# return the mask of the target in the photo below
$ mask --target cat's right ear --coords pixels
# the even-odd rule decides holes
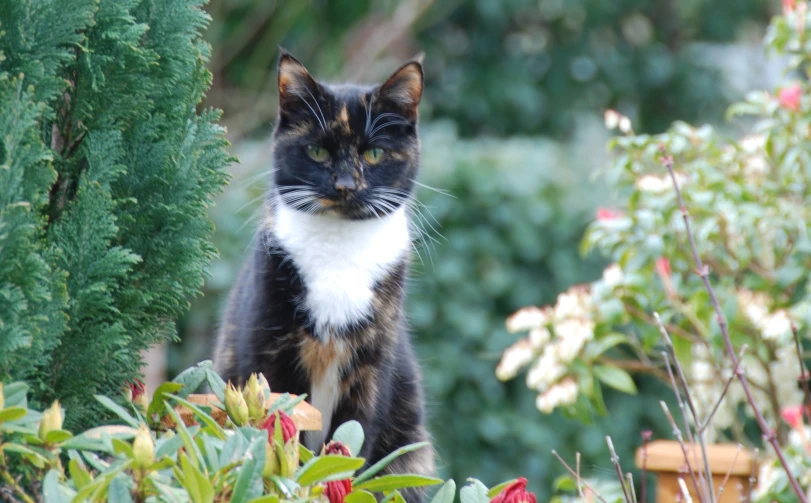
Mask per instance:
[[[305,67],[294,57],[284,49],[279,47],[280,55],[278,69],[279,107],[282,112],[291,112],[295,110],[299,107],[304,107],[309,99],[315,100],[318,92],[318,86]]]

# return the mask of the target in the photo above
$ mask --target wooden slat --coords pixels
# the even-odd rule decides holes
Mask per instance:
[[[301,402],[294,407],[291,416],[299,431],[320,431],[322,428],[322,417],[320,412],[307,402]],[[226,413],[218,407],[221,404],[214,394],[191,394],[185,399],[196,405],[211,406],[211,417],[221,425],[225,424],[227,417]],[[178,405],[176,409],[187,426],[196,423],[193,411],[182,405]],[[267,404],[268,406],[281,396],[281,394],[275,393],[271,393],[269,400]],[[167,416],[162,419],[162,423],[168,427],[173,427],[173,421]],[[293,399],[297,396],[291,395]]]
[[[743,450],[736,456],[738,448],[736,444],[712,444],[707,446],[707,453],[712,474],[725,476],[728,471],[731,475],[748,476],[753,472],[753,468],[756,461],[749,451]],[[684,453],[679,443],[675,441],[663,440],[658,440],[649,443],[647,447],[647,458],[646,467],[648,471],[659,472],[686,472],[686,465]],[[700,446],[695,444],[687,444],[690,462],[694,470],[703,469],[703,458]],[[642,448],[636,451],[636,467],[642,467]]]

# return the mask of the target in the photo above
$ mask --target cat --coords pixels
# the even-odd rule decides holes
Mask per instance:
[[[361,423],[366,439],[360,455],[371,465],[403,445],[430,440],[426,429],[421,374],[404,322],[404,292],[412,245],[408,207],[411,202],[419,165],[418,108],[423,89],[422,56],[406,62],[383,83],[372,87],[350,84],[331,85],[315,80],[299,61],[283,50],[278,63],[279,111],[273,138],[273,181],[253,251],[244,264],[229,299],[214,355],[216,370],[227,380],[242,384],[252,372],[263,372],[274,392],[307,393],[309,401],[323,413],[323,431],[304,433],[303,443],[317,452],[340,424],[353,419]],[[387,473],[434,474],[434,452],[429,446],[401,456],[387,468]],[[421,489],[407,489],[403,494],[408,503],[422,502],[424,495]]]

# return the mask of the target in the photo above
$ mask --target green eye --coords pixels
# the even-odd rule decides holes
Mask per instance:
[[[329,157],[328,151],[324,148],[313,144],[307,145],[306,152],[310,158],[317,162],[322,162],[326,161]]]
[[[384,150],[380,148],[371,148],[373,149],[368,149],[363,152],[363,157],[368,163],[373,165],[378,163],[383,159]]]

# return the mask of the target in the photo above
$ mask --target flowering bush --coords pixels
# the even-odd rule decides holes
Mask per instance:
[[[804,436],[803,429],[785,427],[780,411],[804,403],[801,383],[809,380],[802,358],[802,344],[811,322],[811,295],[806,284],[811,262],[811,155],[806,144],[811,124],[810,84],[792,79],[776,92],[756,92],[729,109],[729,117],[739,120],[753,132],[741,138],[731,138],[711,127],[677,123],[660,135],[635,135],[628,119],[613,111],[606,112],[606,125],[623,133],[609,142],[614,161],[601,173],[622,202],[618,208],[600,209],[582,241],[583,251],[599,250],[614,261],[597,281],[562,292],[554,306],[522,309],[506,321],[509,330],[529,334],[506,350],[495,374],[502,379],[509,379],[528,366],[527,386],[538,393],[537,408],[546,413],[558,408],[579,416],[602,410],[601,384],[631,393],[636,392],[629,372],[644,372],[669,382],[668,366],[662,357],[663,332],[672,336],[672,352],[684,368],[688,390],[698,417],[708,422],[708,429],[695,427],[703,435],[750,443],[745,427],[752,416],[776,429],[776,440],[786,448],[792,473],[808,473],[806,443],[800,448],[790,442]],[[788,56],[789,72],[805,71],[810,60],[807,2],[784,2],[784,15],[773,19],[766,40],[769,50]],[[717,291],[718,309],[705,284],[705,276]],[[693,244],[706,269],[697,269],[692,250]],[[735,376],[737,370],[749,381],[749,393]],[[673,186],[682,187],[684,210]],[[771,489],[761,488],[765,498],[776,498]],[[799,480],[806,492],[811,481],[806,477]],[[784,469],[782,489],[789,490]],[[693,235],[684,226],[691,219]]]
[[[424,442],[403,447],[371,466],[357,456],[365,438],[360,424],[354,421],[341,425],[319,454],[310,451],[298,442],[299,433],[288,413],[300,400],[286,395],[269,404],[270,391],[262,375],[252,376],[242,391],[221,381],[207,361],[182,373],[173,382],[164,383],[155,392],[152,401],[142,407],[138,400],[144,389],[136,382],[129,396],[134,399],[126,408],[101,395],[96,399],[118,417],[120,424],[95,427],[76,436],[62,429],[63,411],[58,401],[41,413],[28,408],[27,385],[22,383],[0,384],[0,499],[25,502],[106,501],[190,501],[196,503],[220,501],[241,502],[319,501],[323,503],[375,503],[375,494],[392,503],[404,503],[401,489],[441,484],[441,479],[410,474],[380,475],[381,471],[399,456],[425,446]],[[502,494],[503,503],[535,503],[534,495],[518,488],[510,481],[489,489],[473,478],[460,491],[464,503],[486,503]],[[213,419],[210,408],[191,403],[186,397],[206,380],[228,415],[225,426]],[[453,480],[448,480],[436,493],[430,503],[453,503],[457,489]],[[192,410],[197,424],[186,426],[175,408],[179,404]]]

